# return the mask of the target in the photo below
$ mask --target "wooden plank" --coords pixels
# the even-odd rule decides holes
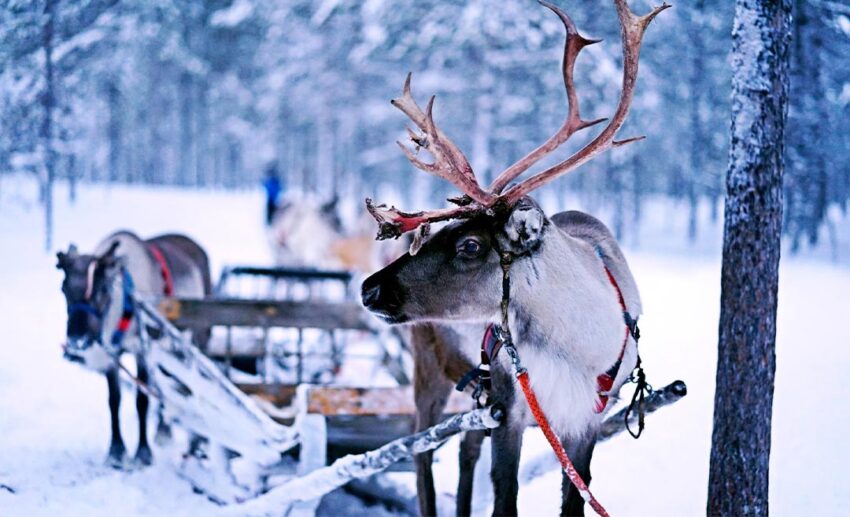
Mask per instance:
[[[408,386],[384,388],[349,388],[328,386],[311,388],[308,397],[308,412],[322,414],[326,416],[355,415],[412,415],[416,413],[412,386]],[[451,414],[471,410],[471,400],[469,396],[459,392],[453,391],[449,399],[445,412]]]
[[[359,416],[327,416],[328,450],[330,457],[340,457],[349,454],[359,454],[371,450],[376,449],[397,438],[411,434],[414,430],[415,420],[415,415],[385,415],[381,416],[367,415]]]
[[[294,401],[297,389],[296,385],[268,384],[249,384],[237,384],[238,388],[247,394],[253,396],[270,403],[277,407],[286,407],[291,405]]]
[[[302,280],[306,281],[317,280],[335,280],[348,283],[352,278],[352,272],[341,270],[322,270],[307,268],[277,267],[243,266],[231,266],[224,270],[222,276],[263,276],[273,278],[282,278]]]
[[[308,412],[328,416],[390,416],[415,415],[415,408],[412,386],[376,388],[357,388],[334,386],[316,386],[309,389],[308,396]],[[248,394],[259,398],[280,408],[292,405],[297,387],[290,385],[266,384],[238,384],[237,387]],[[462,413],[473,408],[470,394],[452,391],[444,413],[448,414]]]
[[[194,328],[217,325],[228,326],[337,329],[344,329],[368,331],[372,329],[366,322],[369,316],[363,308],[355,302],[279,301],[267,300],[166,298],[160,304],[160,310],[174,325],[184,328]]]

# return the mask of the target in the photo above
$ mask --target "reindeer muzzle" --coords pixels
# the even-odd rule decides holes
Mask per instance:
[[[393,275],[385,275],[380,271],[367,278],[362,284],[361,293],[361,299],[365,308],[386,322],[392,324],[405,322],[409,319],[403,312],[404,301],[403,290]]]

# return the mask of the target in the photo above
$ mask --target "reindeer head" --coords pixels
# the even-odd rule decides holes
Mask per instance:
[[[424,320],[485,320],[497,317],[501,295],[501,277],[500,256],[507,254],[520,260],[539,252],[545,245],[546,233],[551,225],[542,210],[528,195],[532,191],[575,169],[607,150],[639,140],[644,137],[614,140],[626,118],[636,84],[640,46],[645,29],[656,15],[670,6],[665,3],[644,16],[637,16],[629,10],[625,0],[614,0],[621,27],[624,66],[622,91],[614,114],[600,133],[580,150],[566,159],[505,190],[511,182],[565,142],[578,131],[603,122],[609,119],[586,121],[581,118],[573,77],[575,61],[582,48],[596,42],[580,35],[571,19],[557,7],[545,1],[540,2],[560,18],[566,29],[562,71],[568,104],[567,116],[561,128],[543,144],[506,169],[485,189],[480,186],[466,157],[437,127],[433,118],[434,96],[430,98],[424,113],[413,98],[410,87],[411,75],[406,76],[402,97],[391,102],[412,120],[420,132],[407,129],[416,150],[424,149],[432,155],[433,163],[422,162],[406,145],[399,145],[411,163],[421,170],[449,181],[463,193],[463,197],[448,199],[455,207],[410,213],[366,200],[367,209],[378,222],[378,239],[396,238],[407,232],[415,232],[410,252],[365,280],[362,287],[362,300],[366,307],[390,323]],[[426,240],[431,222],[456,220]]]
[[[58,252],[56,268],[64,272],[62,291],[66,300],[68,316],[66,328],[66,341],[63,347],[65,358],[73,362],[77,362],[96,370],[103,370],[112,364],[102,346],[102,334],[104,330],[104,321],[113,301],[112,287],[120,269],[120,258],[115,255],[120,242],[116,241],[101,255],[80,254],[72,243],[67,252]]]

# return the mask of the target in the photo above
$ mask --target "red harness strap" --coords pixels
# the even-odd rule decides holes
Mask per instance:
[[[603,267],[610,283],[615,288],[622,311],[626,320],[624,337],[620,352],[616,361],[612,367],[604,373],[597,376],[597,401],[594,409],[596,413],[600,413],[606,409],[613,383],[619,372],[628,342],[629,336],[633,335],[637,336],[637,331],[632,331],[632,325],[636,325],[627,310],[623,294],[616,280],[608,267],[603,262]]]
[[[513,258],[507,254],[502,254],[500,261],[503,269],[502,325],[492,338],[487,338],[492,334],[489,328],[482,343],[482,363],[492,361],[493,355],[498,352],[498,345],[490,345],[491,340],[500,341],[509,355],[514,371],[533,416],[557,457],[564,472],[584,500],[602,517],[610,517],[607,512],[590,491],[568,456],[559,438],[553,431],[531,386],[528,372],[522,365],[508,327],[508,308],[510,300],[510,284],[509,269]],[[610,388],[619,369],[629,334],[637,335],[636,324],[627,311],[622,293],[609,269],[602,263],[609,280],[616,289],[626,324],[626,336],[618,359],[613,368],[604,374],[610,377],[611,381],[607,383]],[[598,393],[603,409],[607,403],[607,394]],[[601,374],[596,380],[600,384]]]
[[[541,408],[534,392],[530,385],[530,380],[527,372],[523,369],[517,372],[518,379],[530,409],[537,423],[556,455],[564,472],[579,492],[583,499],[602,517],[609,517],[608,513],[593,495],[575,468],[568,456],[560,440],[551,428],[546,417]]]
[[[163,254],[159,247],[154,244],[148,243],[148,248],[160,267],[162,278],[164,282],[164,296],[173,296],[174,290],[173,277]]]

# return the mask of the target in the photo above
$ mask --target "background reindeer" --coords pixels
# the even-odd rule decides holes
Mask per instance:
[[[313,199],[288,199],[276,210],[269,236],[275,263],[282,266],[296,266],[318,268],[342,269],[359,273],[368,273],[387,264],[404,250],[395,243],[376,242],[372,235],[371,218],[366,219],[356,218],[353,224],[344,224],[344,219],[340,214],[339,200],[335,197],[328,202],[320,203]]]
[[[152,296],[175,295],[201,298],[212,292],[208,256],[197,243],[185,236],[170,234],[144,240],[129,231],[120,231],[110,235],[99,244],[93,254],[80,254],[72,243],[67,252],[57,252],[57,267],[66,273],[61,287],[68,306],[67,340],[64,346],[64,357],[106,375],[108,385],[111,422],[111,441],[107,461],[115,468],[124,467],[126,450],[120,430],[119,411],[121,397],[118,368],[118,357],[125,352],[135,353],[138,380],[148,382],[148,372],[140,348],[140,341],[131,295]],[[147,437],[148,395],[137,389],[136,404],[139,420],[139,440],[135,461],[142,465],[149,465],[153,460]],[[193,334],[197,343],[203,346],[208,338],[210,329],[199,329]],[[161,420],[158,432],[168,432]]]
[[[565,123],[550,139],[501,173],[487,189],[480,187],[464,154],[434,125],[432,97],[423,113],[411,95],[409,74],[401,97],[392,103],[409,117],[421,132],[408,131],[417,149],[424,148],[435,158],[432,164],[421,161],[410,149],[399,143],[409,160],[418,168],[449,181],[464,193],[451,208],[411,213],[367,202],[367,208],[379,223],[379,240],[414,231],[416,236],[410,252],[367,279],[362,286],[363,305],[389,323],[422,322],[480,322],[481,326],[501,322],[503,265],[510,264],[511,286],[508,322],[543,409],[584,481],[590,482],[590,460],[609,397],[615,397],[637,363],[635,321],[642,311],[638,290],[622,252],[608,229],[593,216],[571,210],[548,218],[528,194],[608,150],[643,138],[614,140],[628,113],[637,77],[640,46],[645,29],[666,4],[641,17],[632,14],[624,0],[615,0],[622,36],[624,62],[622,93],[614,115],[601,132],[574,155],[507,189],[509,184],[579,131],[607,120],[582,120],[573,79],[574,62],[582,48],[597,41],[581,37],[570,18],[554,5],[541,2],[561,18],[567,32],[563,61],[563,75],[569,107]],[[516,515],[517,473],[523,430],[531,421],[524,401],[516,395],[508,361],[504,356],[492,358],[493,389],[488,402],[503,405],[508,411],[508,424],[493,431],[494,515]],[[423,413],[438,419],[446,395],[450,382],[417,383],[417,404],[431,404]],[[427,463],[419,462],[420,508],[423,514],[436,514]],[[583,514],[584,500],[565,476],[563,483],[562,515]],[[431,371],[436,377],[449,371],[438,359],[447,353],[437,346]],[[457,219],[425,242],[430,223]],[[467,358],[476,358],[481,349],[469,346],[470,340],[458,339],[453,343],[467,343],[462,352]],[[466,444],[468,453],[475,457],[475,439]],[[458,502],[459,511],[468,511],[468,503]],[[461,483],[471,484],[471,476],[461,475]],[[468,498],[468,491],[463,485],[458,494]],[[425,337],[421,343],[441,341]],[[462,469],[471,466],[462,459]]]

